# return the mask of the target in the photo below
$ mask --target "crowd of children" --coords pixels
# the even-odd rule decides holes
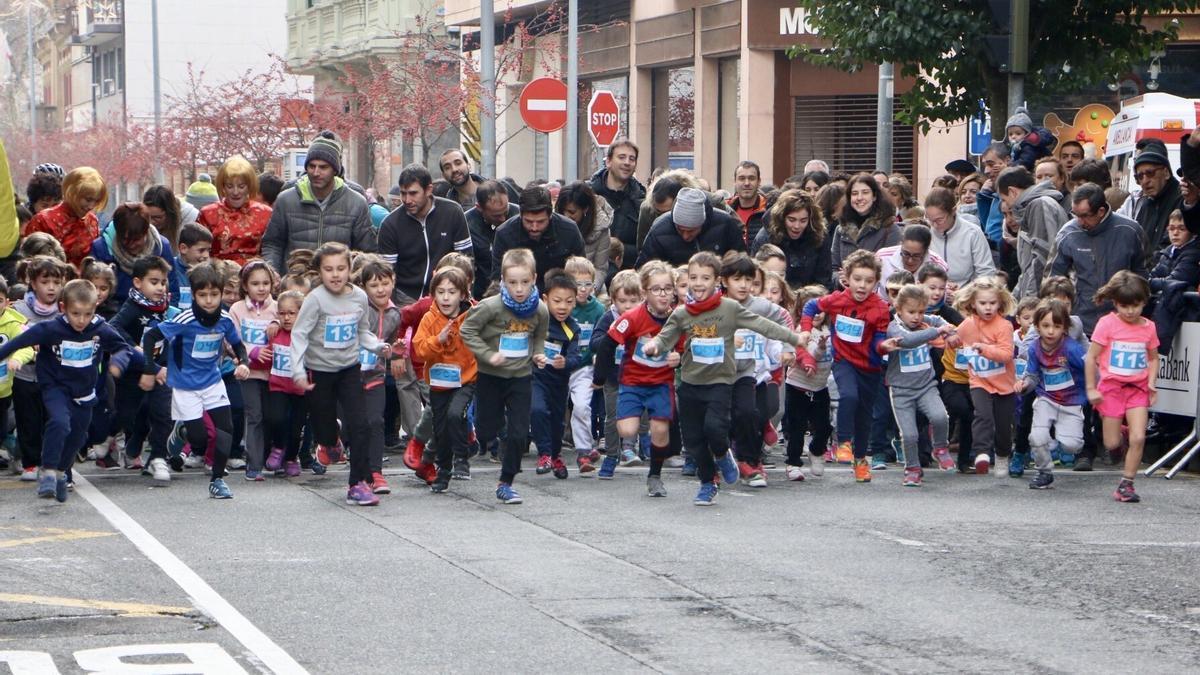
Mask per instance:
[[[851,463],[856,482],[867,483],[889,463],[876,448],[893,448],[904,486],[921,487],[924,466],[984,475],[1005,455],[1010,476],[1020,477],[1029,462],[1037,469],[1029,488],[1051,488],[1055,463],[1070,463],[1084,443],[1087,408],[1101,417],[1101,442],[1115,457],[1124,452],[1124,475],[1113,497],[1138,502],[1132,483],[1143,449],[1148,409],[1154,402],[1158,339],[1153,322],[1141,316],[1151,287],[1133,273],[1118,273],[1094,298],[1115,305],[1087,341],[1069,310],[1074,290],[1067,278],[1048,278],[1039,298],[1016,305],[1001,278],[980,277],[947,297],[947,273],[933,263],[883,279],[877,256],[858,250],[843,262],[845,289],[788,288],[773,252],[713,254],[702,250],[677,270],[658,260],[614,275],[606,289],[589,261],[579,257],[541,275],[528,249],[507,250],[494,294],[473,299],[474,267],[462,254],[450,253],[432,270],[429,296],[401,309],[393,303],[394,270],[380,259],[331,242],[314,251],[293,251],[284,278],[261,260],[209,262],[212,235],[192,224],[180,231],[178,253],[171,261],[150,254],[128,261],[129,293],[120,306],[110,300],[118,283],[114,267],[90,258],[69,265],[55,241],[28,237],[17,288],[0,287],[0,420],[13,406],[17,436],[11,466],[44,497],[67,500],[73,461],[86,456],[102,468],[140,470],[161,486],[185,468],[208,468],[212,498],[233,497],[225,477],[238,470],[251,484],[273,476],[289,478],[349,461],[347,503],[372,506],[391,491],[383,472],[390,382],[409,372],[419,382],[424,411],[411,427],[403,461],[438,494],[470,476],[471,458],[491,456],[501,466],[495,496],[506,505],[523,501],[514,484],[532,439],[537,451],[536,474],[571,475],[562,449],[569,429],[576,473],[610,479],[618,468],[648,462],[647,495],[665,498],[664,466],[699,478],[696,505],[712,505],[722,483],[766,487],[772,447],[786,447],[785,478],[794,482],[824,475],[826,462]],[[137,227],[141,212],[134,204],[115,215]]]

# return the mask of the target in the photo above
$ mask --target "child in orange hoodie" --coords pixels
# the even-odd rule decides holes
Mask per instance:
[[[975,474],[986,474],[992,463],[990,452],[1005,455],[1011,450],[1016,384],[1014,361],[1013,326],[1005,317],[1013,312],[1016,302],[1004,283],[996,277],[980,277],[956,293],[956,308],[967,317],[958,328],[958,336],[964,345],[958,352],[967,357],[970,393],[975,415],[972,425],[972,449],[975,454]]]
[[[467,410],[474,397],[477,368],[475,357],[462,340],[459,330],[470,309],[469,283],[466,274],[454,267],[443,267],[434,276],[431,283],[433,307],[422,319],[412,342],[415,356],[426,364],[424,374],[430,389],[430,404],[432,408],[437,471],[431,486],[432,493],[443,493],[449,488],[453,458],[457,455],[465,457],[468,443]]]

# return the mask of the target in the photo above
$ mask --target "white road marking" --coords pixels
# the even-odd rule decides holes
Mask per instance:
[[[920,541],[898,537],[881,531],[873,530],[868,530],[867,532],[886,540],[906,546],[913,547],[924,547],[928,545]]]
[[[76,472],[76,493],[85,499],[151,561],[180,586],[197,608],[213,618],[270,670],[278,674],[299,674],[308,672],[285,651],[239,612],[198,575],[117,505],[104,495],[81,474]]]

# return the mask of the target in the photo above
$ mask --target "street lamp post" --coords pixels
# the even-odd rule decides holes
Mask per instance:
[[[26,6],[27,30],[27,66],[29,70],[29,102],[31,163],[37,166],[37,145],[38,147],[36,112],[36,82],[34,52],[33,11],[33,0],[27,0]]]

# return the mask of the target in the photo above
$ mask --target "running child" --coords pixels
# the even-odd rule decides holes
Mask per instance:
[[[1030,343],[1037,334],[1034,316],[1041,299],[1029,295],[1018,302],[1015,312],[1017,327],[1013,333],[1013,340],[1016,351],[1014,363],[1014,371],[1017,383],[1016,418],[1016,435],[1014,441],[1014,449],[1008,460],[1008,476],[1013,477],[1021,477],[1030,461],[1030,434],[1032,419],[1032,410],[1035,396],[1025,394],[1021,385],[1026,375],[1030,356]]]
[[[9,364],[13,361],[21,366],[33,362],[36,356],[35,350],[31,347],[15,351],[9,360],[0,360],[0,438],[6,437],[9,431],[8,416],[13,400],[13,387],[14,375],[19,368],[11,368]],[[0,276],[0,344],[8,342],[24,331],[28,321],[24,316],[10,305],[7,282]],[[20,464],[14,456],[11,460],[13,470],[20,472]]]
[[[313,261],[320,273],[321,283],[305,297],[293,328],[291,348],[293,380],[307,392],[313,436],[318,446],[327,448],[337,446],[340,434],[338,415],[339,407],[345,413],[342,421],[352,448],[346,502],[352,505],[366,506],[377,505],[380,501],[366,481],[370,478],[369,437],[361,375],[360,349],[366,349],[384,358],[391,349],[374,334],[369,315],[369,300],[365,292],[350,283],[351,258],[349,249],[344,244],[329,242],[318,248]]]
[[[611,328],[617,323],[617,319],[636,307],[643,300],[643,288],[638,272],[634,270],[621,270],[613,278],[607,289],[613,304],[596,323],[590,348],[595,356],[592,386],[603,391],[605,418],[604,422],[605,456],[597,475],[599,480],[611,480],[618,465],[633,466],[641,463],[636,451],[638,434],[628,437],[621,435],[618,426],[618,405],[620,380],[627,353],[625,345],[619,344],[610,336]],[[580,472],[587,473],[581,465]]]
[[[246,263],[239,272],[239,286],[242,297],[230,307],[229,313],[247,350],[266,347],[271,337],[278,331],[277,306],[272,294],[278,282],[278,275],[264,260],[256,259]],[[264,480],[263,470],[274,472],[282,467],[283,448],[276,446],[275,439],[267,434],[265,415],[268,391],[269,363],[249,359],[250,376],[241,383],[244,412],[244,438],[247,465],[245,473],[245,481],[258,482]],[[266,456],[270,446],[270,457]]]
[[[804,481],[802,466],[805,435],[812,434],[808,448],[811,475],[815,477],[824,476],[825,454],[832,434],[830,393],[828,383],[834,361],[829,331],[824,313],[818,313],[813,317],[808,341],[802,349],[796,349],[797,361],[787,372],[784,422],[788,440],[785,476],[792,481]],[[804,306],[810,301],[828,295],[828,290],[818,284],[801,288],[797,293],[794,312],[796,321],[800,321]]]
[[[172,267],[169,290],[172,305],[182,310],[190,309],[192,301],[192,290],[189,284],[187,273],[193,267],[208,262],[214,237],[206,227],[193,223],[189,223],[182,226],[179,233],[178,254],[171,259]]]
[[[154,354],[160,340],[167,357],[167,368],[159,369],[152,358],[145,359],[140,385],[143,391],[152,391],[156,384],[166,384],[172,392],[171,413],[173,419],[183,424],[188,441],[196,452],[208,446],[208,432],[203,418],[208,415],[214,428],[215,446],[209,490],[210,498],[229,499],[233,496],[223,479],[233,439],[233,423],[227,391],[220,369],[223,342],[228,342],[235,354],[234,379],[241,381],[249,377],[248,356],[231,317],[220,307],[224,275],[213,264],[203,264],[189,270],[189,283],[194,292],[192,309],[183,312],[146,330],[142,337],[142,354]]]
[[[567,467],[560,457],[570,392],[569,383],[571,375],[582,363],[579,345],[579,327],[571,315],[575,307],[578,290],[574,279],[560,268],[547,271],[544,280],[545,293],[543,297],[549,312],[548,333],[543,347],[547,363],[534,371],[531,406],[531,430],[538,453],[537,475],[553,472],[555,478],[564,479],[568,477]]]
[[[106,322],[95,315],[97,299],[95,288],[86,280],[77,279],[66,284],[62,292],[62,315],[35,324],[0,347],[0,361],[8,360],[16,351],[28,347],[38,347],[36,367],[42,402],[46,411],[45,429],[43,433],[37,494],[41,498],[54,498],[61,503],[68,499],[68,474],[75,459],[77,450],[83,447],[89,427],[92,407],[96,404],[96,385],[99,365],[105,353],[111,355],[111,372],[118,377],[128,364],[130,348],[127,342]],[[14,358],[7,366],[14,369],[21,364]]]
[[[382,472],[384,445],[384,417],[387,399],[386,375],[393,362],[389,352],[387,357],[381,358],[372,351],[360,347],[360,355],[369,441],[368,452],[370,473],[369,482],[374,494],[390,494],[391,490]],[[401,322],[401,311],[392,301],[395,279],[394,267],[371,255],[357,272],[355,278],[356,285],[365,291],[369,299],[368,314],[373,333],[384,343],[390,345],[397,339],[399,326]]]
[[[987,474],[992,463],[991,453],[1003,455],[1011,451],[1016,384],[1012,324],[1004,317],[1014,311],[1015,301],[1004,283],[996,277],[982,277],[974,280],[956,293],[956,307],[967,317],[958,328],[958,336],[963,344],[959,351],[968,361],[970,395],[974,410],[972,429],[972,449],[976,474]]]
[[[484,448],[497,436],[501,420],[507,420],[506,437],[501,445],[501,470],[496,492],[497,499],[506,504],[521,504],[523,499],[511,484],[521,469],[521,458],[528,446],[532,389],[532,366],[544,367],[548,360],[544,351],[550,315],[536,288],[536,267],[533,255],[528,249],[509,249],[501,260],[499,294],[482,300],[468,315],[459,332],[476,359],[478,371],[476,398],[476,407],[481,413],[475,421],[478,441]]]
[[[422,318],[412,341],[413,354],[425,365],[424,376],[430,392],[437,473],[430,486],[432,492],[441,493],[448,490],[456,456],[466,457],[468,438],[468,410],[474,398],[478,371],[475,357],[462,339],[461,330],[471,307],[470,283],[466,274],[454,266],[438,268],[431,281],[434,304],[432,309]]]
[[[1121,502],[1139,502],[1140,498],[1134,489],[1134,479],[1142,458],[1148,419],[1148,408],[1155,403],[1157,396],[1156,381],[1159,357],[1158,352],[1159,341],[1154,323],[1141,315],[1151,293],[1146,279],[1124,269],[1114,275],[1093,297],[1097,305],[1112,301],[1115,309],[1097,322],[1085,362],[1087,397],[1102,419],[1104,445],[1115,462],[1120,456],[1123,421],[1128,427],[1128,449],[1125,454],[1122,479],[1113,495],[1115,500]]]
[[[279,328],[266,347],[254,347],[249,350],[249,359],[252,364],[269,365],[268,386],[265,419],[267,437],[276,439],[283,444],[282,468],[273,469],[276,476],[295,477],[301,475],[299,456],[303,433],[308,417],[308,408],[304,389],[296,384],[293,377],[291,350],[291,334],[304,297],[302,293],[292,290],[281,293],[276,303],[276,316]],[[311,465],[314,474],[324,474],[325,468],[318,461]],[[269,467],[272,462],[270,456],[265,464]]]
[[[577,454],[577,465],[581,474],[595,470],[594,462],[599,459],[599,453],[594,450],[592,431],[592,401],[595,391],[592,387],[593,375],[593,358],[591,343],[596,324],[605,311],[605,305],[596,298],[596,269],[587,258],[574,256],[567,259],[563,269],[575,279],[577,287],[576,306],[571,315],[579,326],[579,342],[581,366],[572,372],[569,384],[572,409],[570,426],[572,442]]]
[[[643,354],[652,358],[674,347],[681,336],[685,339],[681,365],[681,382],[678,389],[681,434],[690,455],[696,462],[701,485],[693,504],[704,506],[713,505],[717,490],[714,480],[719,466],[724,482],[732,486],[739,479],[739,468],[728,446],[733,387],[737,374],[735,355],[735,339],[738,329],[749,329],[766,338],[780,340],[794,347],[802,341],[789,329],[754,313],[736,301],[725,298],[717,287],[719,276],[723,272],[721,260],[711,252],[704,251],[693,255],[688,264],[688,295],[685,303],[673,311],[659,334],[644,345]]]
[[[1088,349],[1067,334],[1070,326],[1070,306],[1058,300],[1041,300],[1035,310],[1033,320],[1037,333],[1029,339],[1029,360],[1025,378],[1017,383],[1026,398],[1033,398],[1029,442],[1038,473],[1029,483],[1030,489],[1048,489],[1053,484],[1051,443],[1056,440],[1064,451],[1074,456],[1084,445],[1085,362]],[[1051,427],[1055,432],[1052,440]]]

